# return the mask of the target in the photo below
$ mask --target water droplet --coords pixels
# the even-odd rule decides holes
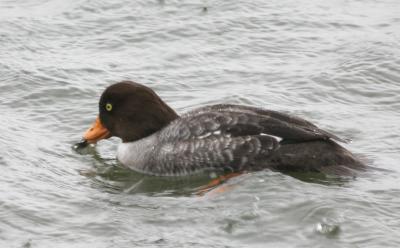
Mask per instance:
[[[316,232],[320,233],[321,234],[329,236],[335,236],[339,233],[340,229],[339,225],[337,224],[329,223],[325,223],[321,222],[323,223],[317,223],[316,228]]]

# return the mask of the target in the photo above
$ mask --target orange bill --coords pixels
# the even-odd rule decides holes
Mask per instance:
[[[83,138],[89,143],[95,143],[100,140],[102,139],[106,139],[110,137],[111,137],[111,135],[109,131],[103,126],[98,116],[95,121],[92,125],[85,133]]]

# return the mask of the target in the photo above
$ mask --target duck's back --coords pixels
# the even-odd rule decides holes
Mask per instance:
[[[163,175],[181,175],[190,174],[204,170],[229,170],[233,171],[252,170],[267,168],[283,171],[313,171],[331,174],[348,174],[364,166],[349,151],[337,144],[334,140],[345,142],[334,135],[319,128],[306,120],[277,112],[252,107],[236,105],[214,105],[193,110],[181,116],[156,134],[158,143],[149,159],[152,165],[146,168],[155,170],[152,174]]]

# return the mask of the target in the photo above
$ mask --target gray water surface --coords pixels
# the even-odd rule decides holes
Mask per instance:
[[[197,1],[162,0],[74,1],[50,0],[12,1],[1,0],[0,8],[0,247],[285,247],[399,247],[400,240],[400,2],[396,0],[322,0],[300,1],[289,0]],[[180,113],[205,104],[230,103],[258,106],[294,114],[314,122],[320,127],[354,141],[345,146],[376,168],[353,179],[323,178],[318,175],[289,175],[268,171],[255,172],[236,177],[224,184],[225,191],[198,195],[195,189],[204,183],[204,178],[164,179],[144,176],[120,167],[114,156],[119,140],[113,138],[79,153],[72,148],[97,115],[98,98],[105,87],[114,82],[127,79],[137,81],[154,89],[163,99]]]

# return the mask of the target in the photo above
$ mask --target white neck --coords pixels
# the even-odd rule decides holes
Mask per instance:
[[[156,139],[156,135],[151,135],[147,137],[133,142],[128,142],[119,144],[117,154],[117,158],[123,165],[132,169],[139,172],[148,172],[148,169],[145,167],[151,166],[149,163],[150,158],[155,146],[157,143]]]

